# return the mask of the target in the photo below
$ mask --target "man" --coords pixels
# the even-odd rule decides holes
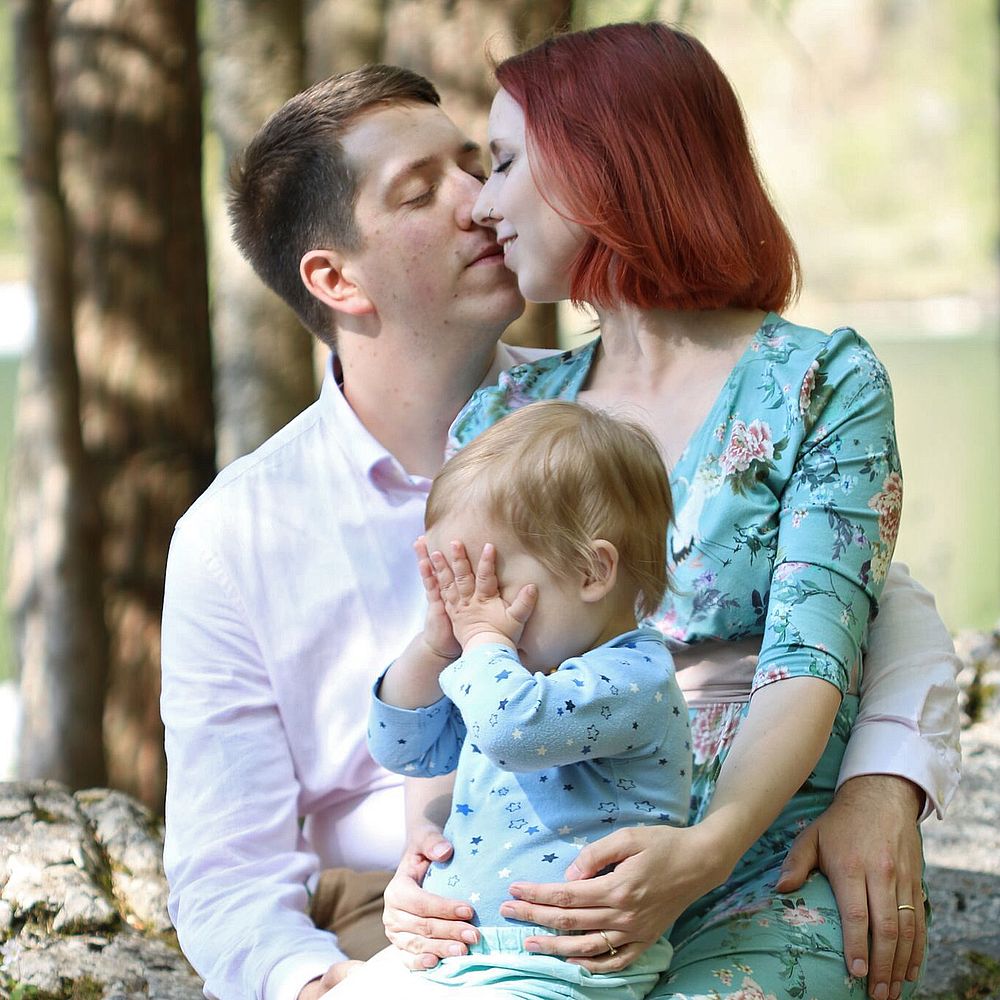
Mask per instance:
[[[424,600],[409,546],[420,531],[429,480],[440,467],[449,423],[476,387],[532,353],[496,345],[500,334],[524,307],[490,232],[476,225],[470,214],[482,180],[480,153],[441,111],[432,85],[406,70],[374,66],[319,84],[290,101],[265,124],[246,151],[231,197],[235,238],[260,275],[337,354],[317,401],[257,451],[228,467],[178,524],[169,559],[163,630],[163,710],[169,764],[165,863],[171,886],[170,911],[186,954],[205,979],[208,996],[312,1000],[337,983],[372,946],[350,942],[352,911],[371,914],[387,877],[348,874],[395,868],[403,847],[403,804],[399,781],[373,764],[364,745],[369,685],[421,624]],[[862,904],[851,930],[866,956],[867,897],[896,900],[890,878],[877,873],[879,856],[906,854],[919,879],[919,848],[913,822],[921,801],[940,808],[951,794],[954,762],[948,740],[919,739],[926,689],[911,712],[886,721],[886,708],[911,688],[894,663],[876,670],[869,661],[868,678],[885,676],[886,693],[866,692],[867,740],[881,726],[880,746],[844,769],[847,782],[825,825],[815,824],[793,864],[799,879],[818,857],[843,902]],[[461,914],[457,906],[443,912],[418,893],[415,878],[435,838],[411,834],[408,865],[394,881],[395,902],[435,918]],[[924,628],[911,642],[934,646],[917,599],[911,596],[896,629]],[[925,683],[948,688],[951,666],[939,640]],[[896,942],[880,934],[873,945],[872,969],[892,967]],[[883,831],[869,842],[839,835],[864,809],[864,828]],[[885,776],[853,777],[868,771],[891,771],[909,777],[924,789]],[[413,932],[406,940],[414,952],[438,949]],[[442,938],[441,921],[428,920],[422,934]],[[914,748],[886,763],[885,745]],[[319,923],[340,928],[341,940],[313,925],[309,907]],[[335,871],[310,899],[320,868]]]

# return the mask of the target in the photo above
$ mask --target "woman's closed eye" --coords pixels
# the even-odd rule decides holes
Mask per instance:
[[[493,166],[492,171],[493,174],[505,174],[510,167],[513,161],[513,157],[509,157],[499,161]]]

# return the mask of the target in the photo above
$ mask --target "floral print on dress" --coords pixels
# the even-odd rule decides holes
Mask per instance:
[[[711,997],[761,1000],[864,997],[865,981],[848,979],[844,966],[839,916],[827,881],[817,874],[791,898],[773,892],[780,863],[796,835],[830,803],[856,710],[862,648],[881,593],[898,530],[902,484],[888,375],[866,342],[848,327],[827,333],[794,324],[768,313],[727,379],[711,409],[670,471],[676,520],[668,529],[667,559],[674,586],[649,622],[671,638],[689,643],[761,636],[761,650],[752,690],[799,675],[821,678],[845,694],[823,757],[799,793],[738,864],[728,882],[693,905],[674,929],[675,967],[650,996],[656,1000]],[[456,449],[509,411],[541,398],[575,398],[586,381],[598,341],[584,347],[510,372],[510,381],[478,391],[451,428]],[[725,758],[750,705],[748,699],[690,709],[694,762],[690,822],[697,823],[709,807]],[[725,957],[739,954],[753,964],[742,966]]]

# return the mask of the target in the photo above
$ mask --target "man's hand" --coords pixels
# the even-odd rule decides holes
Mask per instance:
[[[893,1000],[900,995],[904,979],[916,981],[926,946],[924,899],[921,883],[922,850],[916,821],[922,807],[923,793],[907,780],[887,775],[867,775],[850,779],[840,788],[831,806],[798,836],[786,860],[776,889],[788,893],[800,887],[813,869],[818,869],[829,879],[841,913],[845,959],[849,973],[856,977],[868,976],[869,994],[877,1000]],[[871,933],[871,956],[867,944]],[[900,904],[914,907],[899,910]]]
[[[509,605],[500,593],[496,570],[496,552],[493,544],[485,543],[474,575],[464,544],[459,541],[452,541],[450,563],[439,550],[430,555],[442,600],[457,639],[463,648],[486,642],[500,642],[515,649],[537,600],[537,588],[534,584],[524,585]]]
[[[321,977],[312,980],[304,986],[298,995],[298,1000],[317,1000],[338,984],[352,972],[364,965],[361,961],[350,960],[334,963]]]
[[[468,922],[473,916],[472,907],[466,903],[438,896],[423,889],[422,882],[432,860],[444,860],[452,854],[452,846],[442,837],[440,829],[429,824],[411,835],[395,875],[385,890],[383,918],[387,939],[402,952],[405,964],[412,969],[426,969],[437,965],[441,957],[456,956],[468,953],[467,945],[478,941],[478,931]]]

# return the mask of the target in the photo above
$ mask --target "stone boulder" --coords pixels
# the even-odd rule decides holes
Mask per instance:
[[[202,997],[201,982],[180,955],[166,909],[167,888],[162,867],[162,829],[146,809],[123,793],[98,788],[73,794],[53,782],[0,783],[0,997],[21,997],[39,1000],[197,1000]]]

